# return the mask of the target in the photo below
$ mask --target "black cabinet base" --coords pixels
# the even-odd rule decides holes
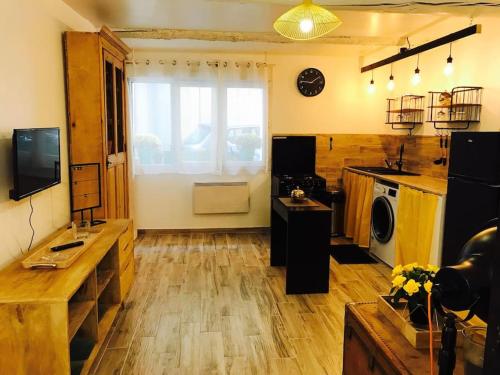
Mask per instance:
[[[285,288],[287,294],[302,294],[329,293],[329,270],[330,258],[329,249],[330,241],[331,209],[323,205],[316,207],[287,207],[279,199],[275,198],[272,203],[271,228],[271,266],[286,266],[286,284]]]

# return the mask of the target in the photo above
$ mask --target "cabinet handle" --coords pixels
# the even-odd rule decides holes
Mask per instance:
[[[74,128],[76,127],[76,122],[72,122],[71,126]]]

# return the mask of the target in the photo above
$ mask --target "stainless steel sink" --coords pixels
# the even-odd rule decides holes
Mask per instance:
[[[384,167],[375,167],[355,166],[351,166],[350,168],[358,170],[375,174],[386,175],[412,176],[419,176],[420,174],[405,171],[401,171]]]

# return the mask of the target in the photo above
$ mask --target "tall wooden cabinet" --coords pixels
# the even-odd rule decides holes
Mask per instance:
[[[98,33],[66,32],[64,36],[69,137],[69,146],[70,164],[99,163],[101,172],[101,187],[100,191],[102,207],[93,211],[96,218],[129,218],[128,160],[127,145],[126,86],[124,70],[126,56],[131,50],[105,26]],[[71,190],[74,198],[76,193],[83,194],[80,189],[75,189],[77,181],[73,181]]]

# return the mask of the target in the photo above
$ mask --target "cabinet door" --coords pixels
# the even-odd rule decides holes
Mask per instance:
[[[344,336],[343,367],[343,375],[392,375],[401,374],[390,363],[383,354],[379,347],[377,347],[368,334],[350,312],[347,308],[346,313]]]
[[[108,167],[107,174],[107,217],[111,219],[117,218],[117,205],[116,182],[116,168],[113,164],[112,166]]]
[[[121,163],[116,165],[115,169],[116,173],[116,212],[118,218],[124,218],[126,217],[125,182],[125,163]]]
[[[386,374],[380,366],[373,351],[353,329],[349,327],[345,338],[344,347],[343,374],[346,375],[381,375]]]
[[[126,123],[125,88],[125,80],[123,66],[123,62],[111,54],[104,50],[103,55],[104,59],[105,105],[105,109],[107,149],[107,167],[108,171],[107,175],[109,180],[107,184],[108,208],[108,218],[128,218],[127,162],[126,145]]]
[[[108,158],[116,152],[116,109],[115,102],[116,98],[115,91],[114,62],[114,58],[108,53],[104,52],[104,82],[105,106],[106,136],[106,149]]]

